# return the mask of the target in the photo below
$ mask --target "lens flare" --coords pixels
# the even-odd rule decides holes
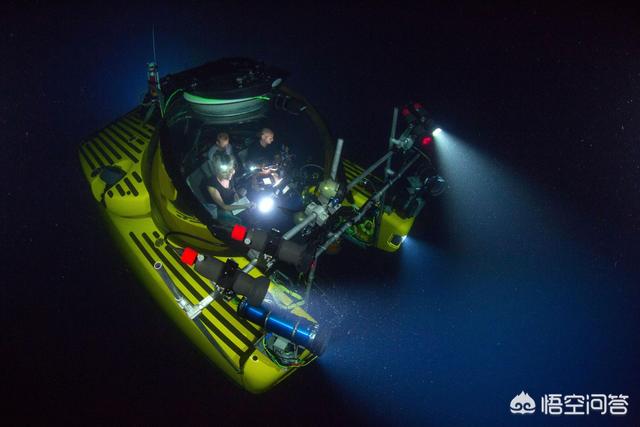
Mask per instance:
[[[271,211],[273,208],[275,203],[274,202],[273,198],[269,196],[266,196],[259,201],[258,206],[259,211],[263,213],[267,213]]]

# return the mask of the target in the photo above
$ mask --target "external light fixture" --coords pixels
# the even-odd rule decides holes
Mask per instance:
[[[424,136],[421,141],[421,143],[423,146],[427,146],[428,145],[433,141],[433,138],[429,136]]]
[[[258,204],[258,210],[262,213],[266,213],[270,212],[273,208],[275,204],[273,198],[269,196],[266,196],[261,199]]]
[[[432,133],[433,136],[436,137],[442,133],[442,129],[440,128],[436,128]]]

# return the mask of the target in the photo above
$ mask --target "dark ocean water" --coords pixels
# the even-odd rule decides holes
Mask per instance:
[[[119,5],[103,9],[35,5],[28,7],[3,6],[1,112],[3,145],[2,234],[8,251],[2,288],[2,381],[8,417],[14,422],[73,420],[77,423],[160,424],[166,423],[394,425],[638,425],[639,410],[640,239],[640,19],[630,10],[570,10],[401,7],[383,10],[363,5],[296,8],[263,5],[158,7],[154,9]],[[175,72],[221,56],[252,56],[292,71],[291,84],[316,104],[337,136],[344,137],[346,156],[366,164],[385,149],[393,106],[417,98],[430,106],[447,132],[448,144],[442,148],[448,193],[431,204],[397,255],[361,251],[345,246],[339,255],[322,259],[320,269],[324,306],[333,306],[342,317],[327,354],[264,396],[250,396],[229,383],[173,326],[138,283],[111,242],[80,174],[76,148],[83,137],[136,105],[145,89],[145,63],[152,59],[150,28],[154,22],[161,74]],[[628,416],[520,416],[509,413],[509,401],[523,390],[538,400],[544,394],[629,394]]]

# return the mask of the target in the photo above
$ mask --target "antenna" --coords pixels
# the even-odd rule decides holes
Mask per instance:
[[[152,35],[153,53],[154,62],[157,66],[156,52],[155,41],[155,25],[153,25],[152,28]]]
[[[152,25],[152,35],[153,57],[153,62],[148,64],[148,81],[151,86],[153,86],[152,95],[156,97],[155,91],[160,92],[161,88],[161,84],[159,75],[158,70],[158,66],[156,54],[155,31],[155,25]]]
[[[159,102],[161,115],[163,116],[163,95],[161,91],[161,84],[158,69],[155,44],[155,27],[153,24],[152,29],[153,61],[153,62],[147,64],[147,75],[148,91],[147,95],[150,97],[148,104],[152,104],[147,113],[144,120],[145,124],[151,117],[156,106],[156,102]]]

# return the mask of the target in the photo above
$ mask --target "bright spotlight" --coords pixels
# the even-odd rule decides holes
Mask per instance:
[[[269,196],[266,196],[259,201],[258,206],[259,211],[263,213],[267,213],[271,211],[273,208],[275,203],[274,202],[273,198]]]
[[[442,133],[442,129],[440,128],[436,128],[432,133],[433,136],[435,137],[441,134]]]

